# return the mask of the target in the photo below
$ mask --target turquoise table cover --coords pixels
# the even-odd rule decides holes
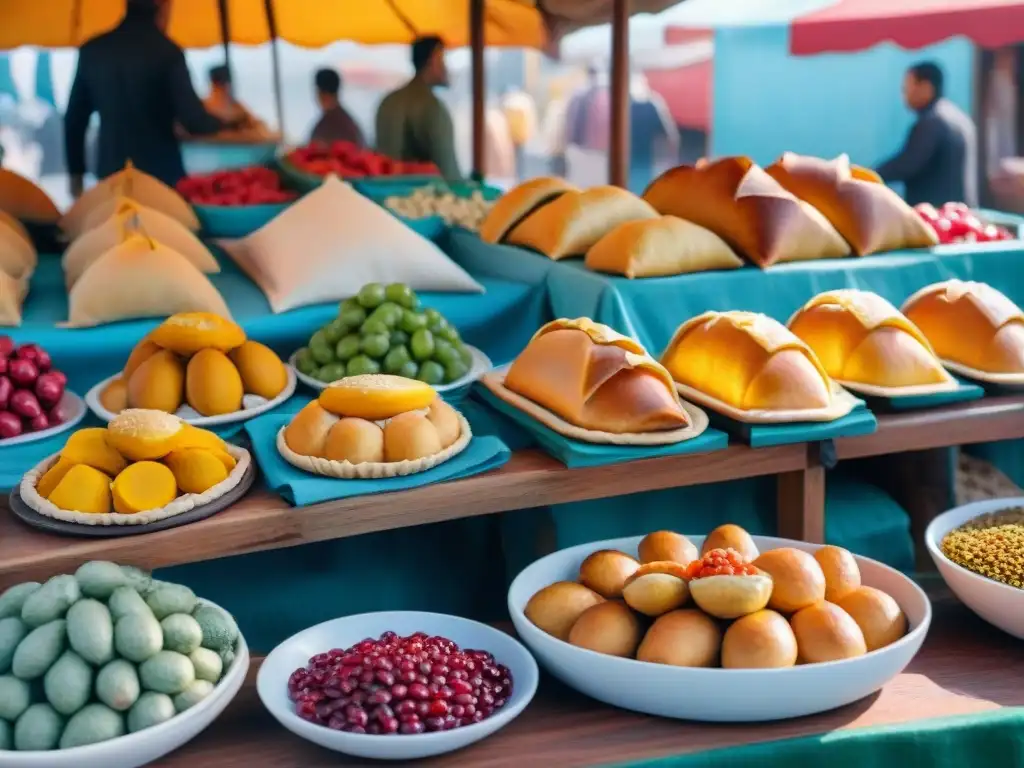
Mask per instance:
[[[364,480],[360,479],[348,480],[321,477],[301,471],[284,460],[276,448],[277,434],[291,420],[289,415],[270,414],[247,422],[245,428],[266,484],[294,506],[306,506],[333,500],[412,489],[471,476],[495,469],[507,463],[511,455],[509,449],[495,436],[474,436],[469,444],[462,452],[440,465],[426,471],[402,477]]]
[[[193,204],[193,208],[200,223],[202,235],[209,238],[242,238],[261,228],[285,210],[291,203],[232,206]]]
[[[877,412],[918,410],[981,399],[985,394],[984,388],[979,385],[965,381],[961,381],[956,389],[928,394],[890,397],[865,397],[868,406]]]
[[[70,387],[81,394],[122,367],[135,343],[159,323],[158,319],[122,322],[86,329],[64,329],[55,326],[67,318],[67,297],[59,256],[43,255],[33,276],[20,327],[7,331],[17,343],[35,342],[47,349],[54,361],[68,376]],[[542,287],[511,280],[483,279],[485,294],[420,294],[424,306],[437,308],[459,330],[466,342],[483,350],[497,364],[511,360],[548,316],[546,296]],[[308,341],[310,334],[337,315],[337,303],[318,304],[279,314],[272,313],[265,295],[229,258],[219,255],[222,271],[209,277],[225,299],[234,317],[250,337],[268,345],[285,358]]]
[[[574,440],[556,432],[495,395],[484,386],[478,385],[473,393],[490,407],[513,421],[532,436],[543,449],[571,469],[585,467],[604,466],[657,457],[709,453],[728,448],[728,437],[725,433],[710,427],[697,437],[674,444],[655,446],[631,446],[603,445]]]
[[[755,424],[745,423],[707,409],[711,425],[723,430],[743,442],[755,448],[828,440],[840,437],[850,437],[874,433],[877,428],[877,421],[873,413],[862,405],[857,407],[845,416],[830,422],[810,422],[767,424]]]

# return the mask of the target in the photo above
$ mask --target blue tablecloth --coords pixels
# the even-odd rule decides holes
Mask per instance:
[[[70,387],[83,394],[91,386],[121,368],[132,348],[142,336],[158,324],[157,320],[128,321],[87,329],[62,329],[55,325],[67,318],[67,299],[59,257],[44,254],[33,278],[24,310],[22,326],[9,332],[16,342],[35,342],[47,349],[57,365],[68,375]],[[457,328],[468,343],[481,349],[497,364],[508,362],[519,352],[538,327],[549,318],[543,287],[507,279],[482,279],[485,294],[421,294],[423,305],[437,309]],[[310,335],[337,314],[337,303],[319,304],[275,315],[271,311],[265,295],[229,258],[220,256],[222,272],[210,278],[223,295],[233,315],[251,338],[267,344],[285,357],[307,342]]]

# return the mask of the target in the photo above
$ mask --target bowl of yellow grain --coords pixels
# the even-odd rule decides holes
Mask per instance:
[[[928,527],[925,536],[927,549],[947,585],[962,602],[987,622],[1018,638],[1024,639],[1024,497],[980,501],[954,508],[935,518]]]

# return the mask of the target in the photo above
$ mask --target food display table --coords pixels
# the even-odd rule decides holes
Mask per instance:
[[[777,723],[734,725],[692,724],[621,711],[588,699],[545,675],[536,698],[520,718],[491,738],[465,750],[418,764],[472,768],[510,764],[515,760],[541,765],[582,766],[609,765],[652,768],[700,767],[756,765],[763,768],[809,765],[852,766],[910,764],[957,768],[982,758],[991,765],[1012,765],[1021,758],[1019,732],[1024,723],[1024,673],[1019,660],[1019,642],[985,624],[957,602],[936,578],[922,579],[932,599],[936,615],[923,648],[909,668],[875,696],[821,715]],[[307,767],[369,764],[321,749],[297,738],[277,725],[259,702],[254,685],[257,660],[247,683],[225,714],[208,730],[189,745],[156,764],[164,768],[200,765],[209,768],[248,765],[302,766]]]

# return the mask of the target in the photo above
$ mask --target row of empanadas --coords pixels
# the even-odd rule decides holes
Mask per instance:
[[[52,224],[58,221],[60,214],[55,204],[46,192],[31,180],[11,170],[0,168],[0,211],[17,220],[37,224]]]
[[[44,219],[54,205],[45,193],[30,181],[10,171],[0,169],[0,326],[16,326],[21,324],[22,306],[27,293],[29,281],[37,265],[38,256],[31,238],[21,220]]]

